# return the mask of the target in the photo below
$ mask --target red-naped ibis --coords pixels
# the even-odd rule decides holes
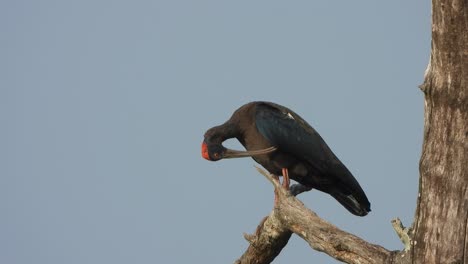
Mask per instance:
[[[284,177],[283,184],[289,185],[289,177],[299,183],[300,192],[314,188],[332,196],[354,215],[365,216],[370,212],[370,203],[360,185],[343,163],[337,158],[322,138],[305,120],[288,108],[271,102],[252,102],[242,106],[235,111],[230,119],[222,125],[213,127],[205,133],[202,145],[202,157],[208,160],[215,161],[227,158],[251,157],[271,173],[275,175],[280,175]],[[237,138],[247,151],[239,151],[226,148],[221,144],[229,138]]]

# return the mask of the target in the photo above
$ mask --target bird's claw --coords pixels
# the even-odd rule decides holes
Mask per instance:
[[[296,196],[304,192],[306,192],[312,190],[312,187],[310,187],[303,185],[299,183],[290,186],[290,193],[294,196]]]

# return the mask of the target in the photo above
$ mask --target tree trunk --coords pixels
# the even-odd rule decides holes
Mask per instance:
[[[468,0],[432,0],[432,46],[430,62],[426,71],[424,83],[421,88],[425,95],[425,121],[423,150],[420,165],[420,179],[418,201],[414,226],[414,235],[412,253],[414,263],[468,263],[468,120]]]

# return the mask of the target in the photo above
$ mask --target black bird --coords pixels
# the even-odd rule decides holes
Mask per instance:
[[[303,190],[317,189],[332,196],[354,215],[365,216],[370,212],[370,203],[360,185],[343,163],[337,158],[318,133],[303,119],[297,114],[285,107],[271,102],[252,102],[242,106],[235,111],[230,119],[222,125],[213,127],[205,133],[202,145],[202,155],[206,160],[215,161],[226,158],[247,157],[251,156],[254,160],[274,175],[282,175],[289,186],[288,176],[302,185]],[[232,138],[237,138],[247,151],[239,151],[226,148],[221,144],[226,140]]]

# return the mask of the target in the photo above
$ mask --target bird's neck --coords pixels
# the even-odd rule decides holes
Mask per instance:
[[[230,122],[227,122],[219,126],[212,128],[214,133],[213,132],[213,136],[210,141],[213,143],[221,143],[228,139],[237,137],[241,134],[240,133],[239,127],[235,124]]]

